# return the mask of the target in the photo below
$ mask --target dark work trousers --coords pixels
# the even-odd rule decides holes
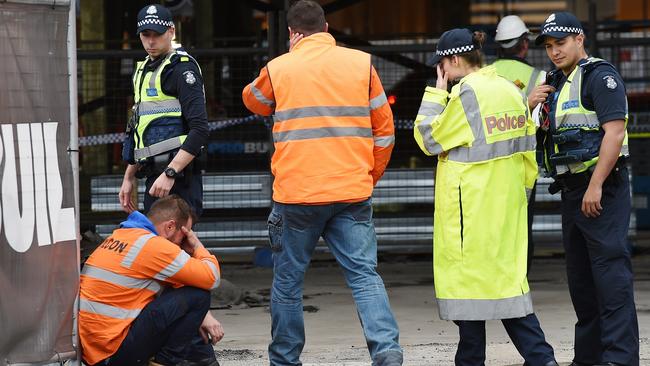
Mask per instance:
[[[511,340],[516,348],[525,360],[524,366],[543,366],[554,360],[554,353],[552,347],[545,341],[545,337],[538,320],[535,314],[530,314],[521,318],[503,319],[502,322]],[[460,339],[455,359],[455,366],[484,366],[486,355],[486,340],[485,321],[454,321],[459,328]]]
[[[146,306],[132,324],[126,337],[115,354],[97,365],[114,366],[133,366],[148,365],[149,359],[154,356],[156,362],[166,365],[175,365],[183,360],[198,361],[210,358],[214,359],[215,355],[212,345],[204,343],[199,333],[199,328],[209,309],[211,292],[193,287],[186,286],[176,289],[166,289],[161,295]]]
[[[199,173],[195,173],[188,177],[181,177],[177,178],[169,194],[177,194],[187,202],[192,207],[198,218],[202,213],[203,194],[202,179],[202,175]],[[157,197],[153,197],[149,195],[149,190],[159,175],[147,177],[145,185],[144,206],[144,213],[146,214],[157,199]]]
[[[528,228],[528,243],[527,266],[527,277],[530,272],[534,255],[533,227],[534,213],[535,197],[536,193],[537,181],[535,181],[532,189],[531,194],[528,200],[527,212]]]
[[[630,249],[627,240],[631,207],[629,180],[627,169],[623,168],[603,186],[601,204],[603,209],[597,218],[587,218],[581,211],[582,200],[587,188],[578,189],[562,193],[562,212],[563,242],[565,250],[570,294],[577,317],[575,328],[575,362],[590,364],[605,362],[612,362],[620,365],[639,366],[639,332],[634,299]]]

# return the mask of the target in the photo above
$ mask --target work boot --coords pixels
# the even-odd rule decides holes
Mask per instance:
[[[547,363],[543,366],[559,366],[557,362],[555,361],[551,361]]]
[[[191,361],[185,360],[175,365],[176,366],[220,366],[218,361],[215,359],[210,358],[206,358],[206,359],[198,361]],[[156,362],[153,359],[149,361],[149,366],[167,366]]]
[[[198,361],[191,361],[185,360],[177,364],[176,366],[220,366],[218,361],[216,359],[212,358],[208,358]]]

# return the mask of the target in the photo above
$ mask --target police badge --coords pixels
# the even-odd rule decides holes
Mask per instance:
[[[604,77],[606,87],[613,90],[614,89],[617,87],[617,83],[613,77],[614,76],[609,75]]]
[[[185,82],[190,85],[194,84],[196,82],[196,78],[193,72],[191,71],[187,71],[183,73],[185,77]]]

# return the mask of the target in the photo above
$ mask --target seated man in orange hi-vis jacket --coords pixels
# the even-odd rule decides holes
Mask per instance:
[[[156,201],[146,216],[135,210],[89,257],[82,271],[80,280],[79,329],[83,360],[87,365],[124,366],[155,365],[218,366],[212,346],[224,336],[222,326],[209,312],[210,290],[219,286],[220,268],[217,259],[207,251],[191,229],[195,216],[189,205],[177,195],[171,195]]]
[[[353,295],[373,366],[400,366],[403,362],[403,353],[399,343],[399,329],[391,309],[383,281],[377,271],[377,244],[372,215],[371,197],[374,187],[382,176],[389,161],[395,140],[393,116],[379,77],[367,53],[339,46],[328,30],[322,7],[315,1],[299,0],[286,12],[290,38],[290,51],[269,61],[256,79],[242,91],[243,102],[251,112],[261,115],[273,115],[272,134],[275,148],[271,163],[273,182],[273,207],[268,219],[270,246],[273,251],[274,275],[271,297],[272,341],[268,348],[270,366],[298,366],[305,341],[302,299],[304,276],[319,238],[323,238],[343,270],[346,281]]]

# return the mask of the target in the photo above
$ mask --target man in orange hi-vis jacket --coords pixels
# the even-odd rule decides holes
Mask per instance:
[[[256,79],[243,90],[243,100],[248,109],[260,115],[273,115],[273,138],[275,147],[271,167],[274,176],[273,193],[274,205],[268,220],[270,244],[273,251],[274,275],[271,297],[272,341],[269,347],[270,365],[300,365],[300,357],[305,341],[302,300],[304,275],[318,240],[322,236],[343,270],[345,278],[352,292],[374,366],[402,365],[402,351],[399,345],[399,331],[390,307],[383,281],[376,271],[377,249],[370,199],[374,186],[383,174],[394,144],[393,116],[378,76],[367,53],[337,46],[334,38],[328,32],[323,10],[316,2],[299,0],[286,13],[290,36],[290,52],[271,60]]]
[[[210,290],[218,286],[220,278],[220,268],[217,259],[207,251],[191,229],[195,216],[188,204],[177,195],[170,195],[156,201],[146,216],[135,210],[89,257],[80,274],[79,331],[84,362],[89,365],[123,366],[128,365],[147,365],[152,357],[151,365],[218,366],[212,346],[224,336],[220,323],[209,314]]]

